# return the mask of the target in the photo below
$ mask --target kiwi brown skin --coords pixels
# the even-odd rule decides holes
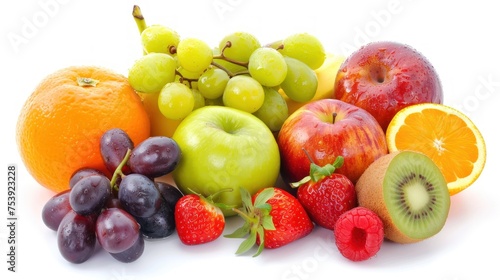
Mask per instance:
[[[358,180],[355,186],[359,205],[366,207],[377,213],[383,222],[384,226],[384,232],[386,239],[399,243],[414,243],[424,239],[413,238],[408,236],[399,230],[393,221],[387,208],[383,195],[383,184],[387,169],[394,158],[401,153],[406,153],[409,151],[398,151],[383,156],[378,159],[369,166]]]

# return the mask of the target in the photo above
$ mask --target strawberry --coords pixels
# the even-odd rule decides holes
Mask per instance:
[[[245,220],[245,224],[240,228],[231,234],[225,236],[231,238],[247,236],[247,240],[243,241],[236,252],[236,254],[241,254],[248,251],[257,243],[258,249],[254,256],[258,256],[265,248],[269,249],[281,247],[305,236],[311,232],[314,226],[307,213],[297,199],[289,193],[279,188],[270,187],[261,190],[252,196],[245,189],[241,189],[241,194],[243,206],[241,209],[233,209],[237,214]]]
[[[333,230],[336,222],[341,214],[357,206],[357,198],[354,184],[343,174],[334,173],[334,171],[342,166],[344,157],[338,156],[333,164],[328,164],[322,167],[311,162],[310,171],[310,175],[298,182],[292,183],[292,187],[298,187],[297,194],[297,198],[306,210],[314,223],[325,228]]]
[[[198,194],[187,194],[180,198],[175,205],[174,215],[177,233],[182,243],[189,245],[195,245],[210,242],[220,237],[225,227],[225,219],[220,207],[226,207],[223,205],[215,204],[212,199],[213,195],[206,198]]]

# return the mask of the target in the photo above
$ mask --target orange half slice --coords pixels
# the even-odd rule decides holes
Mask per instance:
[[[463,113],[451,107],[445,105],[432,103],[423,103],[409,106],[399,111],[394,117],[388,127],[386,135],[389,152],[405,150],[410,150],[423,153],[430,157],[438,166],[445,177],[450,195],[454,195],[470,186],[480,175],[484,167],[486,159],[486,148],[484,139],[475,124]]]

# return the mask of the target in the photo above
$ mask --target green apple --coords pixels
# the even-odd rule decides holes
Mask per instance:
[[[215,202],[240,207],[241,203],[240,188],[245,188],[252,195],[266,187],[274,186],[279,175],[280,165],[279,148],[272,133],[265,123],[252,114],[237,109],[221,106],[206,106],[193,111],[180,123],[172,137],[178,144],[182,153],[181,160],[172,174],[176,185],[184,193],[196,193],[208,196],[224,189],[232,189],[232,191],[221,192],[214,198]],[[235,215],[232,210],[222,210],[226,216]]]

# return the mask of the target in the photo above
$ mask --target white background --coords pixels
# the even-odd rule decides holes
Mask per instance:
[[[499,16],[492,1],[459,1],[453,2],[388,0],[370,1],[277,1],[267,0],[102,1],[41,0],[37,1],[9,1],[2,4],[1,29],[1,133],[1,169],[4,187],[0,192],[0,273],[2,279],[18,279],[33,275],[58,279],[96,279],[119,280],[186,278],[200,276],[210,279],[239,277],[261,279],[321,279],[343,277],[358,279],[383,277],[387,279],[429,279],[450,280],[477,279],[481,275],[498,278],[499,227],[500,223],[498,171],[499,159],[497,124],[499,117],[500,69],[500,44],[498,38]],[[264,44],[297,32],[308,32],[320,38],[329,53],[347,55],[368,41],[391,40],[411,45],[427,57],[439,73],[445,93],[445,103],[461,109],[475,122],[484,135],[488,150],[487,163],[481,176],[472,187],[453,197],[449,218],[443,230],[433,238],[412,245],[402,245],[385,242],[376,258],[360,263],[353,263],[343,258],[334,247],[331,231],[317,228],[308,237],[279,249],[265,251],[257,258],[233,255],[240,241],[223,238],[209,244],[191,247],[183,246],[175,235],[165,240],[147,243],[143,256],[136,263],[124,264],[116,261],[102,251],[83,264],[76,265],[66,262],[59,254],[54,233],[43,226],[40,214],[44,203],[53,194],[36,183],[26,171],[18,155],[15,140],[15,123],[21,106],[39,81],[55,70],[72,65],[96,65],[110,68],[124,74],[135,59],[142,54],[137,30],[131,14],[133,4],[140,5],[149,24],[160,23],[172,27],[184,37],[199,37],[214,47],[225,34],[239,30],[251,32]],[[18,164],[17,202],[18,228],[16,236],[18,245],[16,274],[7,272],[6,182],[8,164]],[[234,228],[234,220],[227,225]]]

